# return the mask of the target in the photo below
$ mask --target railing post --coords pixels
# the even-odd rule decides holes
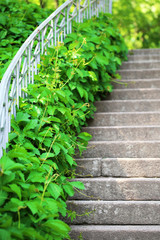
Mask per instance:
[[[109,13],[112,14],[112,0],[109,0]]]

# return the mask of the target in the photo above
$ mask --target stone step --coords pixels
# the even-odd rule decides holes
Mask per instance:
[[[160,156],[160,141],[156,141],[154,140],[152,141],[90,141],[88,145],[87,150],[83,152],[83,158],[88,158],[86,157],[95,158],[159,158]]]
[[[160,226],[155,225],[149,226],[145,225],[137,226],[129,226],[131,225],[125,226],[121,225],[117,226],[110,225],[106,226],[102,225],[82,225],[84,226],[78,225],[71,225],[71,234],[70,232],[71,239],[77,240],[81,239],[79,238],[80,234],[84,240],[98,240],[96,239],[103,240],[159,240],[160,238]]]
[[[155,111],[155,112],[160,111],[160,99],[156,100],[150,100],[144,99],[146,100],[113,100],[99,101],[95,102],[95,105],[97,109],[96,113],[97,112],[140,112],[145,111],[143,112],[152,111],[152,112]]]
[[[159,125],[160,121],[160,112],[110,112],[108,113],[96,113],[94,114],[95,118],[90,120],[89,122],[89,126],[136,126],[134,125],[138,126]]]
[[[115,126],[109,127],[106,125],[107,126],[90,127],[86,127],[81,131],[87,132],[92,135],[92,141],[132,141],[155,140],[160,140],[160,125],[156,126]]]
[[[117,73],[119,73],[122,79],[147,79],[160,78],[160,69],[140,69],[136,70],[118,70]]]
[[[157,61],[155,60],[159,61],[160,59],[160,54],[145,55],[140,55],[136,54],[138,55],[128,55],[128,61],[137,61],[135,62],[140,61],[152,61],[150,60]]]
[[[75,191],[75,195],[71,199],[78,200],[96,200],[94,199],[101,200],[111,201],[120,200],[124,200],[128,201],[133,200],[139,201],[146,200],[160,200],[160,178],[116,178],[101,177],[97,178],[92,178],[74,179],[74,181],[80,181],[84,184],[85,188],[85,190],[78,192]]]
[[[146,225],[160,225],[160,201],[91,201],[93,200],[87,201],[74,201],[72,200],[67,203],[69,209],[76,212],[79,216],[78,216],[73,220],[72,224],[85,224],[109,225]]]
[[[140,62],[133,61],[129,61],[127,62],[123,62],[122,67],[121,65],[121,69],[133,69],[131,70],[136,69],[150,69],[154,68],[152,69],[156,68],[154,69],[158,68],[156,69],[160,68],[160,61],[140,61],[142,62],[138,61]]]
[[[117,82],[112,82],[113,87],[116,89],[125,89],[130,88],[128,89],[143,88],[160,88],[160,79],[137,79],[129,80],[125,79],[127,80],[117,80]]]
[[[160,158],[103,158],[105,159],[99,158],[85,158],[83,159],[76,159],[78,166],[76,170],[76,176],[79,177],[98,177],[102,176],[105,177],[119,177],[123,178],[129,177],[127,178],[136,177],[144,177],[148,178],[155,177],[159,177],[160,179]]]
[[[137,49],[131,50],[129,51],[129,55],[149,55],[156,54],[160,54],[160,48],[155,48],[153,49]]]
[[[112,158],[114,159],[109,158],[103,159],[101,159],[100,164],[101,162],[101,167],[102,171],[101,175],[103,176],[110,177],[144,177],[148,178],[155,177],[160,177],[160,158]]]
[[[101,176],[101,158],[89,158],[87,159],[76,159],[77,166],[76,171],[76,176],[81,177],[97,177]]]
[[[160,99],[160,88],[156,89],[142,88],[144,89],[115,89],[112,93],[107,95],[106,98],[106,99],[113,100],[130,100],[147,99]]]

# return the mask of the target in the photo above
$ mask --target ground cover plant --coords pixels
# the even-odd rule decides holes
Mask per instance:
[[[27,4],[26,2],[18,0],[0,0],[0,33],[1,31],[0,38],[0,79],[1,79],[6,69],[14,56],[18,50],[27,38],[39,24],[49,16],[53,11],[53,10],[42,9],[38,6],[35,4]]]
[[[65,40],[64,44],[58,43],[58,47],[48,48],[48,55],[42,56],[42,62],[39,66],[39,74],[35,78],[35,83],[23,91],[27,94],[25,99],[20,98],[20,107],[17,111],[16,119],[12,117],[12,131],[9,135],[8,153],[4,151],[4,155],[0,160],[0,240],[17,240],[21,239],[26,240],[53,240],[70,239],[69,236],[70,227],[60,219],[67,216],[72,218],[76,217],[76,212],[67,212],[66,200],[68,196],[73,196],[76,190],[81,191],[84,187],[81,182],[74,181],[76,163],[75,158],[76,154],[81,154],[87,148],[87,144],[91,137],[87,132],[81,132],[82,126],[86,124],[86,120],[93,116],[95,109],[93,102],[112,90],[112,80],[117,79],[116,70],[120,65],[122,60],[126,59],[127,50],[123,40],[116,26],[112,20],[110,15],[106,15],[86,21],[82,24],[75,23],[74,30]]]

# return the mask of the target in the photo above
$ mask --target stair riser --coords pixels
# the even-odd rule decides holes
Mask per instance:
[[[139,49],[131,50],[129,51],[129,55],[149,55],[156,54],[160,54],[160,49],[158,48],[154,48],[156,49]]]
[[[94,177],[100,177],[98,176],[107,177],[123,177],[121,178],[128,177],[147,177],[151,178],[160,177],[160,159],[152,159],[148,158],[144,159],[143,158],[137,159],[132,158],[124,159],[117,158],[111,159],[102,159],[98,158],[100,159],[82,159],[76,160],[78,166],[76,170],[77,177],[89,177],[87,178]]]
[[[95,119],[89,121],[91,127],[92,126],[135,126],[158,125],[160,124],[160,113],[147,113],[149,114],[143,113],[125,113],[121,114],[117,113],[106,113],[102,114],[100,113],[96,113],[95,115]]]
[[[116,178],[112,179],[108,178],[101,178],[97,179],[75,179],[82,182],[83,182],[86,189],[82,191],[82,194],[77,192],[76,193],[72,198],[72,199],[77,200],[91,200],[91,199],[95,200],[95,199],[111,201],[120,200],[134,200],[138,201],[145,200],[160,200],[160,180],[156,179],[149,179],[139,178],[141,179],[136,178],[128,179]]]
[[[151,159],[147,158],[145,159],[141,158],[137,159],[130,158],[132,159],[124,159],[117,158],[113,159],[102,159],[101,162],[102,176],[107,177],[153,177],[160,177],[160,159]],[[89,172],[89,167],[88,170]]]
[[[70,234],[71,238],[75,240],[79,240],[80,238],[79,239],[80,233],[84,240],[98,240],[96,239],[105,240],[159,240],[160,236],[160,227],[152,227],[148,229],[147,227],[135,227],[135,228],[130,226],[126,227],[122,226],[97,226],[94,225],[90,226],[71,226],[72,230]]]
[[[146,99],[160,99],[160,89],[129,89],[123,89],[121,90],[115,90],[109,95],[107,95],[106,99],[113,100],[136,100],[141,99],[139,100]]]
[[[160,79],[156,80],[152,79],[154,80],[144,80],[138,79],[140,80],[122,80],[118,81],[121,83],[114,83],[113,81],[112,85],[113,85],[115,89],[131,89],[146,88],[160,88]]]
[[[146,100],[140,101],[120,101],[116,100],[118,101],[106,101],[96,102],[95,105],[97,109],[97,112],[132,112],[139,111],[137,112],[148,111],[160,111],[160,101],[144,101]]]
[[[153,55],[132,55],[128,56],[128,61],[136,61],[134,62],[141,61],[152,61],[150,60],[157,61],[155,60],[159,61],[160,59],[160,53],[159,55],[157,54]]]
[[[115,157],[122,158],[145,158],[149,157],[150,158],[159,158],[160,154],[160,142],[156,142],[152,141],[153,142],[91,142],[89,143],[87,151],[84,152],[83,155],[84,158],[90,157],[91,158],[117,158]]]
[[[155,202],[154,201],[148,202],[142,202],[136,201],[138,202],[130,201],[132,202],[117,201],[113,202],[99,201],[74,201],[72,202],[68,202],[68,209],[71,209],[72,211],[76,211],[77,214],[80,215],[84,214],[86,212],[91,212],[88,216],[84,215],[76,218],[77,219],[74,219],[72,224],[95,224],[102,225],[100,224],[129,225],[131,224],[136,225],[147,225],[151,224],[152,225],[156,224],[160,225],[160,203],[159,201]]]
[[[152,61],[153,62],[124,62],[121,67],[121,69],[128,69],[126,70],[131,69],[149,69],[156,68],[160,68],[160,62],[156,62]]]
[[[116,72],[119,73],[122,79],[148,79],[159,78],[160,76],[160,70],[155,69],[154,71],[153,69],[151,70],[143,69],[145,70],[120,70]]]
[[[152,127],[142,128],[144,127],[138,128],[131,128],[133,127],[127,128],[128,127],[123,128],[117,127],[119,128],[106,127],[102,127],[94,128],[88,127],[84,128],[83,127],[83,131],[87,132],[92,135],[92,141],[121,141],[126,140],[135,141],[137,140],[142,141],[147,139],[148,140],[160,140],[160,127]]]

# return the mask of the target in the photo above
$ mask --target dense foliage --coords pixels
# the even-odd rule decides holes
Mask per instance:
[[[52,11],[50,10],[42,9],[38,6],[35,4],[27,4],[27,3],[23,1],[11,0],[0,0],[0,33],[1,31],[0,38],[0,80],[13,57],[18,50],[26,39],[41,22],[47,18]]]
[[[132,1],[120,0],[114,0],[113,3],[113,15],[116,20],[117,20],[118,26],[127,44],[130,49],[139,48],[160,48],[160,5],[159,1],[155,0],[136,0]]]
[[[65,43],[48,49],[48,55],[43,56],[43,60],[39,68],[39,75],[35,77],[35,83],[23,91],[27,93],[26,99],[20,99],[20,107],[17,111],[16,119],[12,118],[12,131],[9,135],[8,151],[0,160],[0,240],[16,240],[20,239],[29,240],[54,240],[69,239],[70,227],[59,218],[67,216],[66,200],[68,195],[73,196],[75,190],[85,188],[81,182],[70,181],[74,176],[74,169],[76,165],[75,156],[78,150],[80,154],[86,149],[88,140],[92,137],[87,133],[81,131],[81,127],[86,123],[86,119],[92,117],[95,108],[93,102],[108,91],[112,91],[111,80],[116,77],[116,70],[121,64],[121,60],[125,59],[127,53],[127,49],[121,36],[110,16],[106,15],[98,19],[96,18],[80,24],[75,24],[75,31],[66,38]],[[68,216],[72,218],[76,216],[76,212],[68,212]]]

